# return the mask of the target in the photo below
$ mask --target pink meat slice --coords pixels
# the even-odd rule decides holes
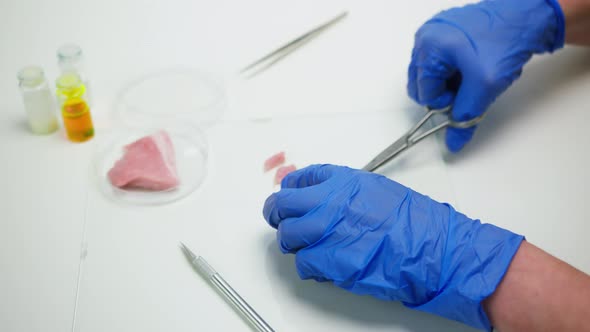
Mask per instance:
[[[170,189],[178,186],[179,182],[176,166],[175,154],[171,139],[166,131],[160,131],[152,135],[144,137],[124,147],[125,152],[122,158],[116,162],[112,169],[108,173],[108,178],[114,186],[122,188],[137,188],[157,191]]]
[[[275,184],[280,184],[284,177],[288,175],[290,173],[296,170],[296,167],[293,165],[286,165],[288,166],[283,166],[278,168],[275,175]]]
[[[285,162],[285,152],[281,151],[268,158],[264,163],[264,171],[266,172],[277,167],[281,165]]]

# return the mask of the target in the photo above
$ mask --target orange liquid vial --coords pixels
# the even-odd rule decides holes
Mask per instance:
[[[57,95],[60,101],[62,115],[68,139],[74,142],[84,142],[90,139],[94,136],[94,129],[90,113],[90,109],[85,99],[85,87],[78,75],[74,73],[65,73],[56,80],[57,91]]]
[[[91,139],[94,135],[94,130],[90,110],[88,105],[82,98],[75,98],[64,101],[62,108],[62,115],[68,139],[74,142],[83,142]]]

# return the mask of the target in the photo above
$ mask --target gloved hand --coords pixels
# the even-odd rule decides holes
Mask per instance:
[[[268,198],[264,206],[263,215],[271,226],[278,229],[277,238],[282,253],[296,253],[296,267],[301,278],[332,282],[336,285],[357,294],[368,294],[381,299],[399,301],[410,307],[460,321],[477,328],[490,329],[490,324],[480,302],[495,291],[524,237],[488,224],[483,224],[455,211],[450,205],[439,203],[380,175],[333,165],[314,165],[289,174],[282,182],[282,189]]]
[[[523,67],[534,54],[551,52],[564,46],[565,19],[557,0],[488,0],[477,3],[441,12],[425,23],[416,33],[414,47],[408,73],[408,94],[419,104],[436,108],[441,108],[454,104],[451,117],[457,121],[469,120],[483,114],[486,110],[520,75]],[[457,152],[470,140],[476,128],[463,129],[447,128],[446,142],[450,151]]]

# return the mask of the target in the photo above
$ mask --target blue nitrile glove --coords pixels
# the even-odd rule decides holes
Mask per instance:
[[[524,237],[489,224],[483,224],[455,211],[451,206],[437,202],[380,175],[333,165],[314,165],[289,174],[282,182],[282,189],[268,198],[265,204],[263,214],[270,225],[278,229],[277,238],[281,250],[285,253],[296,253],[296,267],[301,278],[332,282],[338,286],[354,293],[372,295],[381,299],[399,301],[410,307],[456,320],[480,329],[490,329],[490,323],[481,305],[482,300],[492,294],[501,280]]]
[[[556,50],[564,46],[565,19],[557,0],[488,0],[458,8],[442,11],[425,23],[416,33],[412,58],[408,73],[408,94],[419,104],[436,108],[441,108],[454,104],[452,114],[453,120],[464,121],[480,116],[520,75],[523,67],[533,55]],[[476,128],[465,129],[447,128],[446,142],[450,151],[457,152],[470,140]]]

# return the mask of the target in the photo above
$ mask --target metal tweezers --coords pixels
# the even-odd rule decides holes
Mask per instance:
[[[306,44],[317,36],[343,19],[349,14],[345,11],[327,22],[311,30],[287,43],[242,69],[239,73],[245,75],[248,79],[267,69],[275,64],[290,54],[297,49]]]
[[[425,138],[447,127],[460,128],[471,128],[480,122],[485,115],[485,113],[478,117],[465,121],[459,122],[453,121],[450,117],[451,106],[443,109],[434,109],[428,108],[428,111],[424,117],[405,134],[380,153],[365,166],[362,170],[372,172],[397,156],[402,152],[408,149]],[[426,131],[422,132],[418,132],[423,125],[432,117],[437,114],[446,115],[446,120]]]

